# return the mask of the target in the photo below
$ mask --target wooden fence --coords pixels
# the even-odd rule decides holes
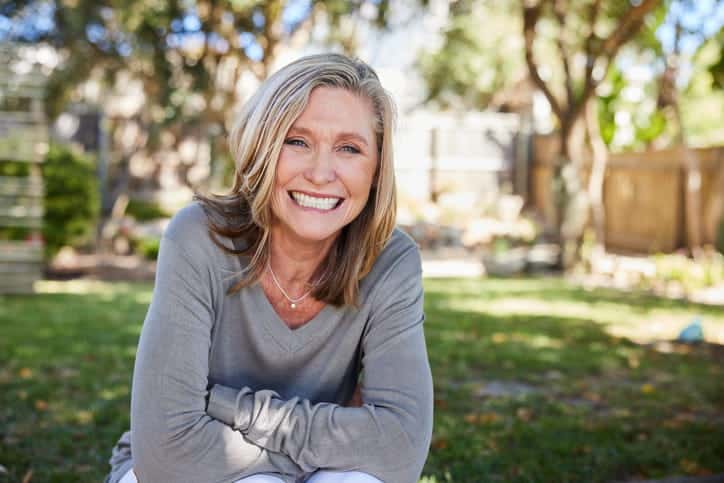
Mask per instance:
[[[605,227],[607,247],[614,250],[644,253],[671,252],[686,245],[685,192],[685,173],[683,148],[673,148],[667,150],[614,154],[610,156],[607,166],[604,184]],[[710,245],[715,242],[717,224],[724,218],[722,183],[724,176],[724,146],[693,150],[700,161],[702,177],[700,192],[701,200],[701,224],[703,228],[703,242]],[[552,169],[554,165],[557,139],[547,136],[537,136],[534,140],[534,158],[532,170],[530,203],[543,213],[546,220],[553,220],[553,210],[550,196]],[[583,166],[583,177],[586,182],[590,169],[590,162]]]

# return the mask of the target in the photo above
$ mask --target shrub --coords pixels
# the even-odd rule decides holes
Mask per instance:
[[[723,215],[719,222],[716,235],[715,246],[718,252],[724,254],[724,217]]]
[[[77,246],[90,242],[93,238],[100,207],[98,192],[98,184],[93,160],[63,145],[52,145],[42,166],[45,195],[45,211],[43,229],[46,257],[50,259],[63,245]]]
[[[145,258],[149,260],[157,260],[159,251],[160,241],[159,239],[151,238],[143,238],[135,241],[134,246],[134,250],[139,253]]]
[[[171,215],[165,211],[156,203],[132,199],[130,199],[126,208],[126,214],[132,217],[137,221],[141,222],[153,220],[161,218],[169,218]]]

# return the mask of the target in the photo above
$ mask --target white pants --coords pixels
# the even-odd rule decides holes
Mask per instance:
[[[318,470],[310,478],[306,480],[306,483],[383,483],[375,477],[365,473],[355,471],[343,472],[339,472],[323,470]],[[284,483],[283,480],[271,475],[258,474],[235,481],[238,483]],[[133,471],[129,470],[118,483],[138,483]]]

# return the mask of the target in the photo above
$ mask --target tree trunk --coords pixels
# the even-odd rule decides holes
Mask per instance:
[[[715,182],[711,200],[706,215],[704,226],[705,234],[706,238],[716,244],[717,240],[719,224],[724,222],[724,164],[718,162],[718,174]]]
[[[678,136],[684,160],[685,180],[685,212],[686,244],[689,251],[692,256],[696,256],[700,251],[702,242],[702,230],[701,191],[701,170],[699,157],[688,145],[683,130],[682,118],[679,107],[678,98],[674,100],[674,110],[679,128],[679,134]]]
[[[595,97],[590,99],[586,108],[585,117],[592,153],[592,158],[591,172],[588,183],[588,193],[595,236],[594,255],[605,254],[605,209],[603,201],[603,189],[608,158],[608,151],[600,133],[598,118],[598,101]]]
[[[683,151],[685,175],[685,217],[686,241],[690,254],[695,257],[699,254],[702,240],[701,185],[701,170],[698,156],[688,145],[680,105],[680,96],[675,81],[679,73],[681,44],[682,24],[678,21],[675,28],[674,52],[668,56],[666,70],[670,71],[671,87],[670,101],[678,128],[677,139]]]

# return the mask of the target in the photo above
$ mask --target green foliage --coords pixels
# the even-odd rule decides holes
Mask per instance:
[[[13,177],[13,176],[24,177],[30,175],[30,164],[31,163],[7,160],[0,160],[0,176],[4,176]],[[10,240],[14,241],[21,240],[25,240],[33,234],[33,229],[25,227],[14,226],[12,227],[0,227],[0,240]]]
[[[43,230],[47,257],[51,257],[64,245],[77,246],[92,241],[100,208],[98,192],[98,185],[93,160],[65,146],[52,145],[42,166],[45,195],[45,210]]]
[[[30,173],[30,163],[24,162],[6,160],[2,160],[0,163],[0,176],[28,176]]]
[[[609,73],[599,92],[598,100],[599,104],[598,114],[601,136],[608,147],[613,150],[638,149],[644,149],[664,132],[668,125],[666,115],[656,106],[656,86],[650,83],[635,82],[627,78],[621,66],[615,65],[610,68]],[[622,141],[616,138],[617,128],[616,113],[628,113],[632,126],[626,126],[634,131],[631,139]],[[642,98],[632,101],[625,98],[621,93],[627,89],[640,89]]]
[[[714,146],[721,145],[724,138],[724,87],[722,83],[724,79],[724,73],[721,69],[724,62],[724,26],[718,34],[704,41],[699,47],[691,59],[691,76],[688,83],[681,92],[681,110],[687,138],[692,145],[699,146]]]
[[[451,5],[451,17],[444,35],[444,41],[440,48],[423,52],[417,61],[428,88],[427,99],[445,108],[451,107],[476,110],[488,108],[496,93],[525,77],[526,72],[523,58],[520,17],[514,4],[500,2],[477,2],[469,0],[461,0]]]
[[[719,253],[724,254],[724,215],[718,225],[717,229],[715,247]]]
[[[169,218],[171,215],[162,209],[159,204],[153,202],[131,199],[126,208],[126,214],[141,222],[153,220],[161,218]]]
[[[655,256],[656,266],[656,273],[652,280],[647,280],[647,284],[655,284],[676,282],[688,293],[699,289],[720,285],[724,280],[724,255],[711,250],[705,252],[696,259],[692,259],[680,254],[659,254]]]
[[[157,260],[160,246],[160,240],[155,238],[143,238],[134,242],[134,250],[139,253],[145,258],[149,260]]]

